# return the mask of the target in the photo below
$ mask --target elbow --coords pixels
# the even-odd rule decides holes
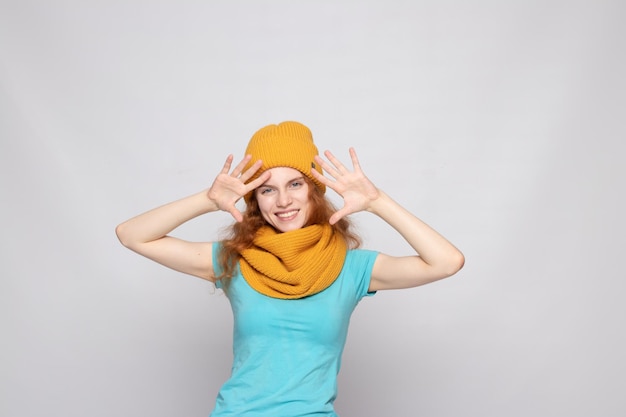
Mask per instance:
[[[131,246],[131,243],[126,230],[125,223],[120,223],[122,224],[117,225],[115,229],[115,232],[118,239],[122,245],[128,248]]]
[[[465,258],[462,252],[458,251],[454,255],[450,257],[448,264],[447,272],[447,276],[451,276],[454,275],[462,269],[465,263]]]
[[[440,279],[447,278],[454,275],[462,269],[464,265],[465,261],[464,255],[458,250],[453,253],[448,255],[439,262],[435,268],[434,266],[435,275]]]

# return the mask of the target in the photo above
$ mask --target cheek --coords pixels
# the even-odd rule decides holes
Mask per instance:
[[[271,199],[270,199],[266,197],[260,197],[262,198],[257,198],[257,203],[260,211],[263,217],[267,219],[267,217],[270,211],[271,211],[272,203]]]
[[[308,193],[304,193],[301,197],[300,201],[302,202],[301,207],[305,209],[308,213],[309,212],[313,209],[313,204],[310,199]]]

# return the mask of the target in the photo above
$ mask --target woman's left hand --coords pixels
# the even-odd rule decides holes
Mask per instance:
[[[353,171],[348,170],[330,151],[323,152],[330,162],[330,164],[319,156],[315,156],[315,160],[334,180],[334,181],[320,174],[314,169],[312,169],[312,175],[322,183],[336,192],[343,198],[344,202],[343,207],[333,214],[329,220],[330,224],[334,224],[342,218],[350,214],[369,209],[371,202],[377,199],[380,195],[379,191],[373,183],[366,177],[361,168],[354,148],[350,148],[349,151],[352,161]]]

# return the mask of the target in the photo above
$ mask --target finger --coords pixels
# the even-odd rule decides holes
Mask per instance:
[[[220,173],[227,174],[228,174],[229,171],[233,160],[233,155],[231,154],[229,155],[228,155]]]
[[[361,171],[361,167],[355,149],[352,147],[349,148],[349,152],[352,162],[353,166],[355,171]]]
[[[257,188],[267,181],[271,176],[271,172],[269,171],[264,171],[259,177],[247,184],[247,189],[249,190],[253,190]]]
[[[338,182],[327,177],[321,174],[317,171],[314,168],[310,171],[314,178],[327,187],[331,189],[341,195],[342,189],[341,191],[341,187]]]
[[[324,154],[337,170],[343,174],[347,172],[348,172],[347,168],[341,163],[339,159],[334,156],[329,150],[325,150]]]
[[[341,173],[334,168],[334,167],[327,163],[324,159],[317,155],[314,158],[315,162],[317,162],[322,168],[322,169],[335,179],[342,175],[341,174]],[[311,172],[316,172],[316,170],[312,169]]]
[[[350,213],[349,209],[347,209],[344,205],[344,207],[334,213],[333,214],[329,219],[329,224],[333,225],[346,216]]]
[[[332,186],[333,182],[325,176],[321,174],[315,169],[311,169],[311,173],[315,179],[322,183],[323,184],[332,188]]]
[[[249,161],[251,160],[252,156],[250,155],[246,155],[237,165],[234,169],[231,175],[231,176],[235,177],[235,178],[239,176]],[[231,160],[232,162],[232,158],[231,156]]]
[[[262,164],[262,160],[257,160],[251,167],[244,172],[242,173],[240,178],[244,183],[247,181],[261,168]]]
[[[237,222],[241,222],[243,220],[243,216],[241,212],[235,207],[234,206],[229,210],[228,211]]]

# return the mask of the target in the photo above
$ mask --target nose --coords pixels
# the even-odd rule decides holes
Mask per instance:
[[[279,191],[278,195],[277,204],[280,207],[285,207],[291,204],[293,202],[289,193],[285,191]]]

